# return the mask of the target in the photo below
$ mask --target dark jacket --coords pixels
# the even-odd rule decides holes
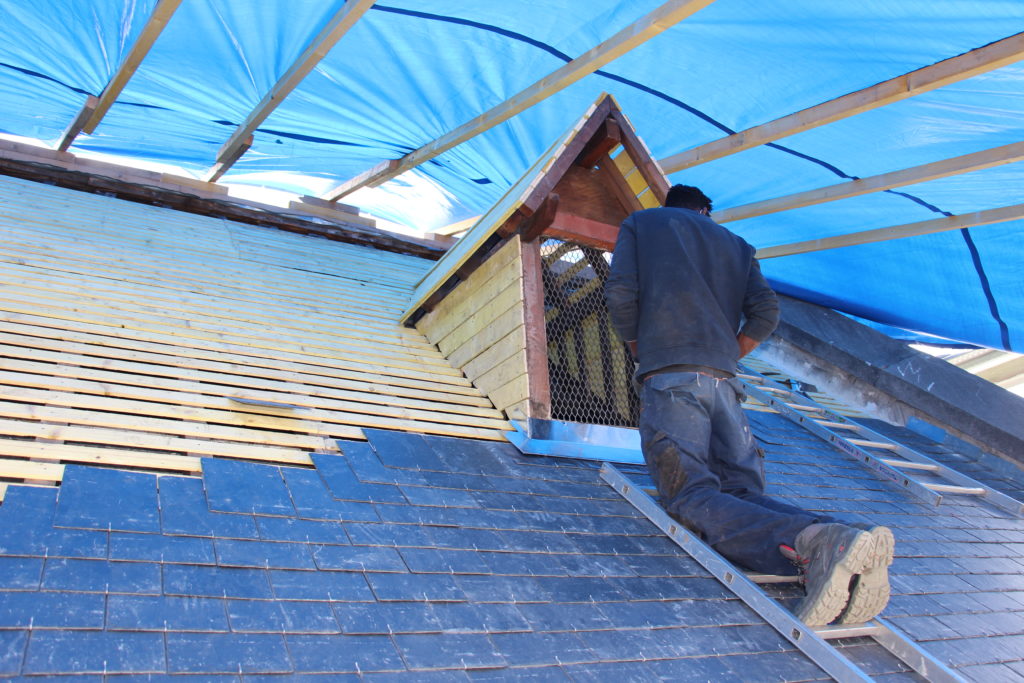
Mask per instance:
[[[739,352],[736,336],[739,331],[760,342],[769,336],[778,324],[778,300],[761,273],[752,248],[746,241],[696,211],[679,208],[656,208],[635,212],[623,222],[618,236],[605,293],[612,324],[623,341],[637,340],[640,375],[672,365],[701,365],[735,373]]]

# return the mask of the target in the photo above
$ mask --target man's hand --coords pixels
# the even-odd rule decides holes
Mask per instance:
[[[737,342],[739,346],[739,352],[740,350],[739,358],[743,358],[755,349],[760,343],[752,338],[740,332],[737,336]]]

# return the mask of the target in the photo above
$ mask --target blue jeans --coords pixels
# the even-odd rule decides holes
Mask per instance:
[[[645,461],[657,487],[662,504],[670,515],[702,535],[707,543],[729,560],[748,569],[768,574],[792,574],[795,567],[777,550],[780,544],[794,546],[797,534],[812,523],[836,521],[764,496],[765,478],[763,459],[757,451],[750,428],[740,405],[745,393],[739,379],[718,379],[693,372],[669,372],[648,377],[641,390],[640,434]]]

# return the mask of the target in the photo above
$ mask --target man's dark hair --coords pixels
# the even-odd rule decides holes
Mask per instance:
[[[666,207],[686,208],[700,212],[705,210],[710,213],[712,206],[712,201],[698,187],[677,184],[671,187],[668,192],[665,203]]]

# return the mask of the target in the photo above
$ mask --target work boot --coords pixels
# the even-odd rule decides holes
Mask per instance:
[[[895,540],[891,530],[884,526],[859,523],[849,525],[866,531],[874,538],[874,549],[867,567],[858,575],[854,577],[850,590],[850,597],[847,605],[839,618],[839,623],[847,624],[864,623],[880,614],[887,604],[890,594],[888,568],[893,560]]]
[[[793,548],[780,545],[780,551],[803,568],[806,596],[794,611],[795,615],[809,626],[821,626],[829,624],[841,614],[848,602],[851,579],[871,566],[875,543],[873,536],[867,531],[840,524],[812,524],[798,535]]]

